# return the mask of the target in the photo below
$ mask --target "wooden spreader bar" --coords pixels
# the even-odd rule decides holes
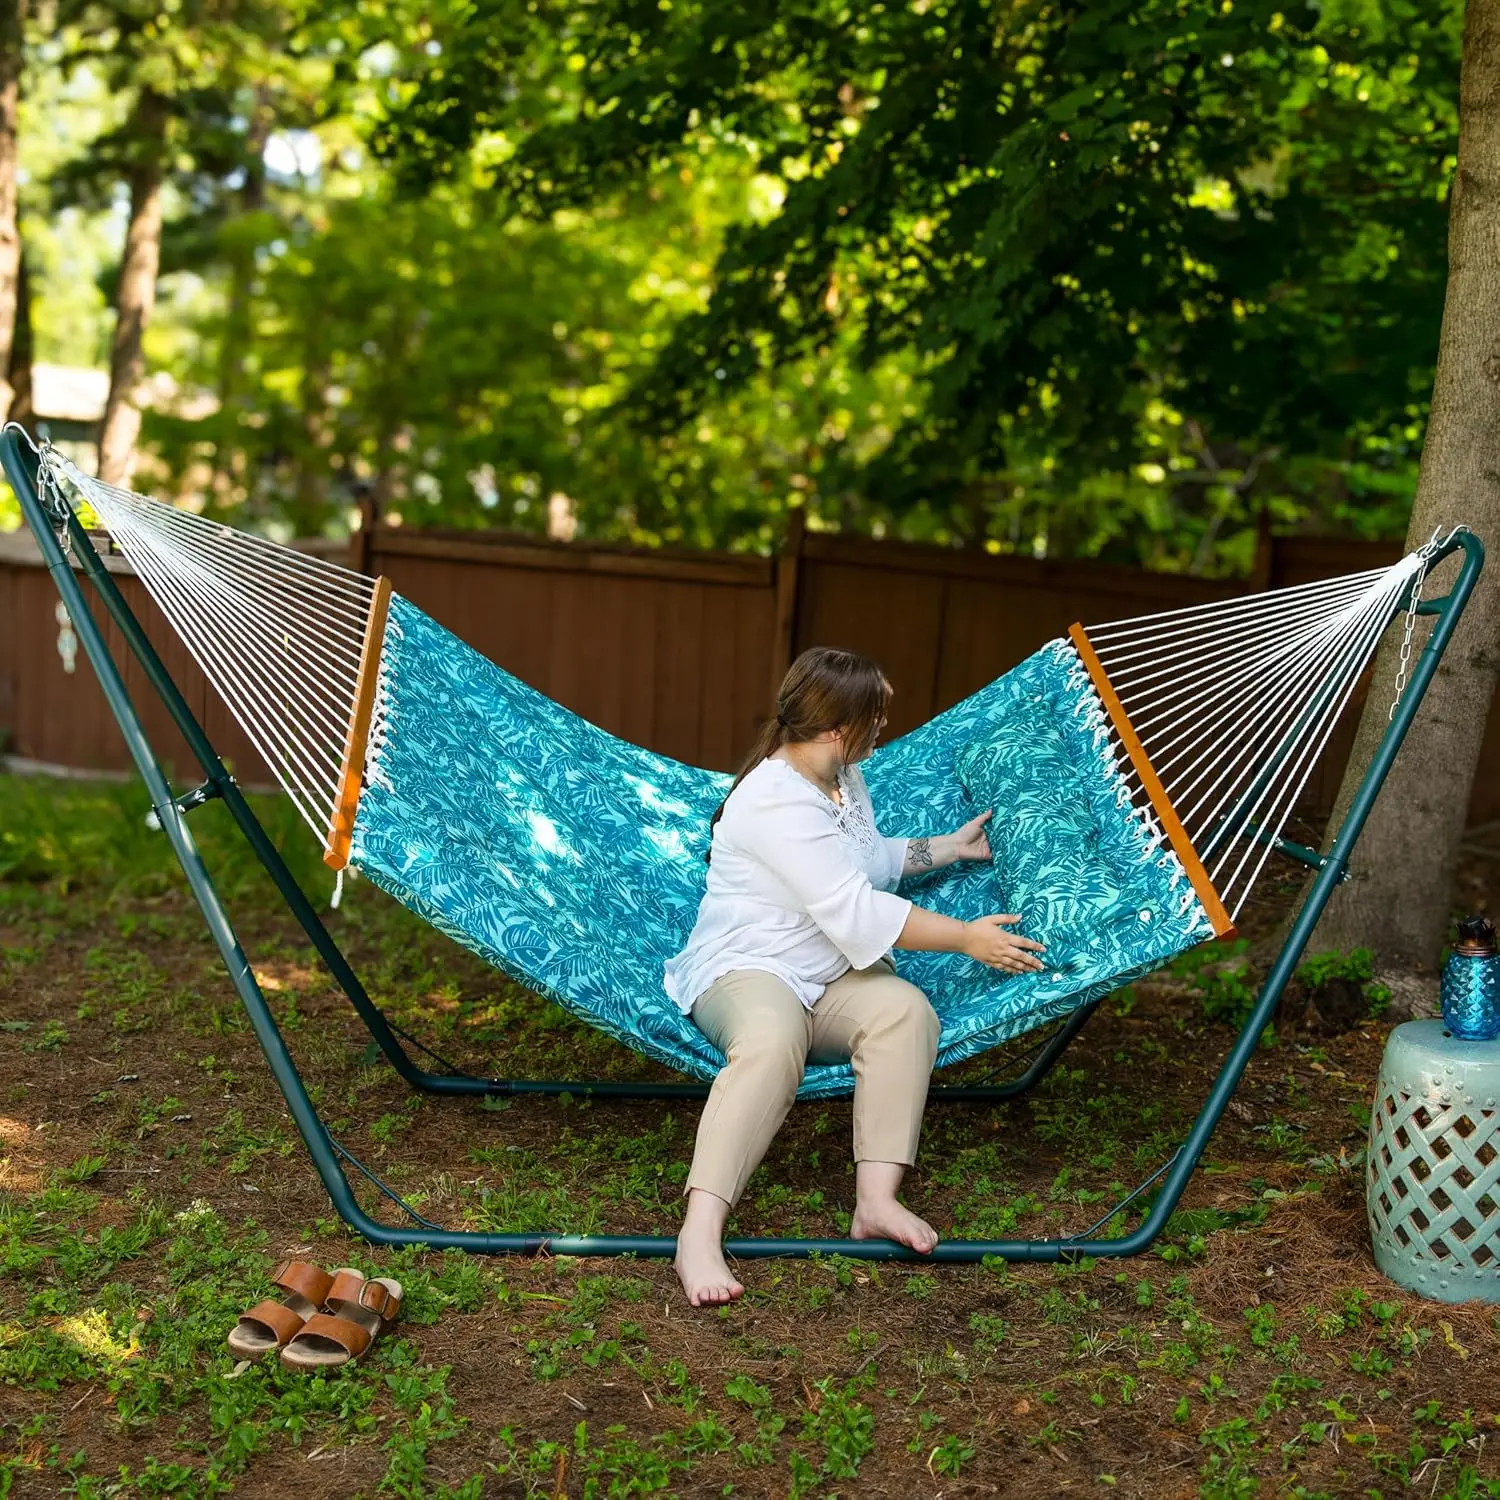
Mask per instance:
[[[1219,938],[1233,937],[1236,929],[1145,751],[1119,696],[1109,679],[1082,625],[1076,622],[1069,628],[1069,637],[1085,666],[1125,750],[1137,772],[1170,845],[1177,855]]]
[[[363,641],[339,786],[333,816],[325,842],[324,863],[335,870],[342,870],[349,861],[353,829],[361,790],[365,757],[372,717],[379,665],[392,587],[389,577],[380,576],[376,581]]]

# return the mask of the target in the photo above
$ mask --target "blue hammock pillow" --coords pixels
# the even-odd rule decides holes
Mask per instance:
[[[962,748],[954,759],[954,774],[976,810],[994,810],[988,829],[993,857],[988,872],[992,910],[1020,915],[1015,930],[1046,945],[1045,962],[1052,971],[1142,971],[1166,960],[1201,937],[1201,910],[1174,855],[1158,846],[1124,797],[1112,758],[1044,700],[1023,698],[1011,703],[1002,734]]]

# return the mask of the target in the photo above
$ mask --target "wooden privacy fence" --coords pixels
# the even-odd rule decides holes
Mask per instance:
[[[356,538],[354,562],[391,578],[396,589],[481,652],[555,700],[617,734],[683,761],[723,768],[733,767],[772,704],[773,686],[795,652],[812,643],[852,646],[881,660],[896,689],[889,733],[900,734],[972,692],[1081,619],[1085,624],[1181,607],[1382,565],[1400,554],[1397,546],[1299,538],[1274,539],[1262,552],[1255,584],[1235,584],[1072,561],[1033,560],[795,530],[780,558],[652,551],[475,533],[377,528]],[[130,763],[92,672],[80,654],[68,671],[68,629],[58,616],[58,598],[28,536],[0,537],[0,728],[13,755],[79,769],[118,770]],[[121,557],[107,563],[212,737],[246,784],[270,784],[269,774]],[[126,681],[159,753],[184,776],[193,774],[187,751],[137,668],[127,664]],[[1326,812],[1336,792],[1358,714],[1358,701],[1346,713],[1303,800],[1303,813]],[[1469,812],[1475,822],[1500,817],[1500,716],[1491,703],[1483,756]],[[111,628],[118,661],[129,659]]]
[[[76,639],[61,600],[28,531],[0,535],[0,748],[15,756],[74,770],[116,772],[132,766],[125,744],[94,673]],[[246,785],[272,785],[273,778],[176,633],[169,626],[124,557],[110,555],[104,561],[186,699],[220,753]],[[89,585],[84,590],[152,744],[168,768],[185,779],[194,775],[197,765],[156,694]],[[312,543],[303,547],[345,560],[348,549]]]

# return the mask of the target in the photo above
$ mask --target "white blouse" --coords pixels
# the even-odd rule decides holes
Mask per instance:
[[[685,1014],[717,979],[734,970],[761,970],[782,979],[810,1010],[831,982],[850,969],[866,969],[889,951],[905,924],[913,903],[892,893],[903,873],[908,840],[879,835],[864,778],[857,766],[846,767],[839,776],[841,806],[785,761],[768,758],[749,772],[729,797],[713,834],[706,890],[688,944],[665,964],[665,991]]]

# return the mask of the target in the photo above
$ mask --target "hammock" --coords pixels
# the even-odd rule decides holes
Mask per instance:
[[[662,967],[690,932],[703,889],[709,818],[728,780],[624,742],[562,708],[477,653],[381,581],[101,483],[59,458],[53,469],[94,510],[325,846],[329,863],[350,865],[425,919],[521,982],[645,1055],[690,1075],[711,1079],[724,1059],[663,993]],[[911,837],[947,831],[993,805],[995,864],[954,867],[910,890],[918,901],[963,920],[999,910],[1019,912],[1022,931],[1046,944],[1047,970],[1005,976],[958,954],[896,953],[896,968],[929,995],[942,1023],[938,1064],[954,1063],[1086,1004],[1207,937],[1225,935],[1244,900],[1383,628],[1422,564],[1416,554],[1389,568],[1296,589],[1074,631],[936,719],[874,753],[865,772],[882,828]],[[853,1072],[845,1064],[808,1067],[802,1098],[849,1093]],[[1213,850],[1211,871],[1194,848]]]
[[[503,971],[648,1056],[704,1080],[723,1060],[662,992],[662,963],[688,936],[702,891],[709,817],[728,779],[627,744],[526,687],[377,580],[90,478],[49,447],[28,461],[12,424],[0,444],[6,469],[325,1186],[343,1218],[373,1242],[503,1252],[672,1254],[672,1238],[497,1234],[443,1230],[423,1218],[334,1141],[314,1108],[189,837],[184,814],[220,795],[392,1064],[414,1085],[441,1093],[559,1092],[570,1085],[426,1072],[413,1064],[284,865],[95,553],[74,508],[94,510],[340,871],[348,865]],[[906,884],[920,903],[962,918],[1009,909],[1047,948],[1045,971],[1004,976],[957,955],[897,953],[897,969],[927,992],[943,1023],[938,1062],[949,1064],[1066,1016],[1024,1076],[1014,1084],[934,1090],[951,1098],[1011,1098],[1043,1076],[1104,994],[1210,936],[1227,936],[1274,848],[1321,871],[1192,1131],[1168,1160],[1088,1230],[1056,1239],[944,1242],[937,1259],[1071,1259],[1082,1253],[1134,1254],[1152,1244],[1183,1189],[1327,900],[1483,563],[1479,541],[1458,527],[1387,569],[1071,631],[952,709],[876,752],[864,767],[881,826],[909,836],[945,832],[990,807],[993,864],[957,866]],[[1417,612],[1440,615],[1382,742],[1328,857],[1286,840],[1281,832],[1387,624],[1405,607],[1408,646]],[[146,741],[117,668],[63,555],[70,545],[210,779],[174,798]],[[898,1248],[868,1241],[732,1240],[731,1253],[899,1255]],[[352,1196],[340,1159],[366,1174],[417,1223],[413,1231],[374,1221]],[[1161,1192],[1140,1228],[1116,1239],[1095,1232],[1161,1178]],[[1461,547],[1466,562],[1443,600],[1420,601],[1427,568]],[[848,1093],[848,1066],[809,1067],[803,1097]],[[586,1091],[632,1096],[701,1095],[702,1085],[584,1084]]]

